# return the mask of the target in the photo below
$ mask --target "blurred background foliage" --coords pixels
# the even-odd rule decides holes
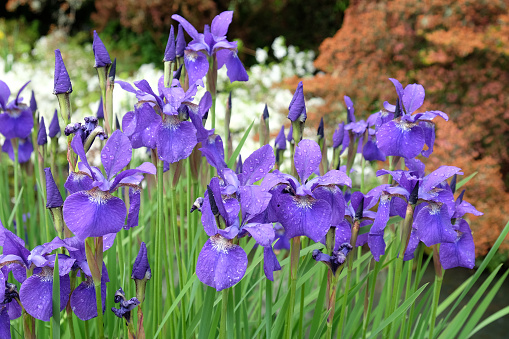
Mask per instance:
[[[153,0],[148,2],[131,0],[9,0],[0,10],[0,45],[6,65],[15,61],[52,63],[52,50],[66,44],[74,49],[78,55],[92,42],[92,31],[96,29],[112,55],[119,59],[120,72],[131,75],[143,64],[154,63],[157,68],[166,43],[172,14],[179,13],[200,28],[223,10],[235,10],[234,18],[228,34],[229,38],[241,41],[240,57],[247,66],[256,65],[255,50],[269,45],[281,34],[288,44],[317,52],[315,76],[304,79],[305,94],[310,98],[324,98],[322,106],[310,110],[308,126],[313,130],[321,117],[325,119],[329,140],[338,121],[347,118],[342,96],[349,95],[354,101],[358,118],[364,119],[381,108],[384,101],[394,102],[396,98],[394,88],[387,78],[394,77],[405,83],[421,83],[426,89],[425,109],[441,110],[450,115],[450,122],[438,122],[435,152],[427,164],[430,170],[443,164],[460,166],[467,175],[477,171],[477,175],[468,185],[465,198],[486,214],[471,223],[479,256],[487,253],[509,216],[509,53],[509,2],[505,0],[433,0],[429,1],[397,0],[308,1],[304,0]],[[49,34],[47,56],[32,52],[40,38]],[[300,79],[295,77],[286,81],[288,88],[293,88]],[[507,240],[501,248],[508,253],[509,244]],[[269,54],[266,63],[278,60]],[[94,61],[88,52],[86,63]]]

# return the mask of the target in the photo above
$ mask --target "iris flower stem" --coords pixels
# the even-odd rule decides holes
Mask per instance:
[[[96,325],[97,329],[96,337],[101,339],[104,338],[104,334],[103,311],[102,306],[101,283],[102,257],[103,244],[102,237],[96,238],[87,238],[85,246],[86,252],[87,261],[89,265],[93,280],[95,289],[96,302],[97,310]]]
[[[272,281],[271,281],[267,279],[265,288],[266,296],[265,321],[266,319],[266,338],[269,339],[271,338],[272,320]]]
[[[353,268],[353,263],[355,254],[355,250],[357,238],[360,227],[360,220],[355,220],[352,229],[352,233],[350,243],[353,248],[351,252],[349,253],[348,258],[348,262],[347,275],[345,289],[343,296],[343,300],[341,312],[340,317],[338,332],[338,336],[341,337],[345,319],[345,315],[347,311],[349,291],[350,289],[350,284]]]
[[[396,261],[393,295],[391,302],[390,314],[392,314],[398,305],[400,297],[399,291],[404,260],[404,254],[406,250],[408,244],[411,228],[412,223],[413,221],[414,205],[408,204],[407,206],[405,218],[400,228],[401,232],[401,237],[398,251],[399,255]],[[392,338],[395,334],[395,328],[389,324],[390,336]]]
[[[408,261],[407,262],[408,267],[407,274],[407,280],[405,294],[405,300],[409,298],[411,294],[410,291],[411,282],[412,276],[413,259],[412,259]],[[403,319],[401,328],[400,333],[404,334],[406,333],[406,329],[407,321],[404,320],[406,319]],[[405,337],[406,338],[409,336]]]
[[[161,319],[162,299],[159,294],[162,290],[163,252],[162,248],[163,246],[163,229],[164,225],[163,194],[163,173],[164,165],[163,161],[158,159],[157,163],[157,219],[155,241],[157,254],[156,259],[155,280],[156,284],[154,293],[155,303],[156,304],[153,317],[154,321],[154,334]],[[171,279],[167,276],[167,291],[173,288]]]
[[[330,285],[327,289],[328,293],[328,310],[329,314],[327,320],[326,339],[331,339],[333,334],[333,320],[335,311],[336,293],[338,281],[338,278],[344,266],[340,267],[334,276],[332,273],[329,274],[330,279],[328,279],[328,284],[330,281]],[[331,272],[329,269],[328,272]]]
[[[108,112],[108,106],[106,102],[107,98],[106,94],[107,92],[107,78],[108,68],[106,67],[98,67],[96,68],[98,75],[100,88],[103,101],[103,108],[105,124],[106,130],[108,135],[111,135],[111,124],[110,120],[112,119],[112,115],[110,118],[109,114],[113,112]]]
[[[436,321],[436,317],[439,300],[440,293],[443,279],[443,271],[442,267],[440,263],[439,250],[438,245],[433,245],[433,260],[435,268],[435,275],[434,292],[432,306],[432,312],[430,318],[430,326],[428,339],[433,339],[434,330]]]
[[[223,289],[222,292],[222,305],[221,314],[220,327],[219,338],[221,339],[225,339],[226,337],[226,325],[227,313],[228,305],[227,307],[228,301],[228,294],[229,290],[227,289]]]
[[[417,289],[418,288],[420,272],[422,267],[422,262],[424,250],[421,244],[419,244],[417,248],[416,273],[415,271],[415,274],[414,283],[410,291],[410,293],[414,293]],[[414,302],[411,306],[409,315],[409,319],[413,319],[413,317],[415,310],[415,304]],[[409,338],[412,326],[408,326],[405,338]]]
[[[368,279],[370,292],[366,296],[368,300],[368,306],[364,316],[363,323],[363,330],[362,339],[365,339],[367,334],[367,329],[370,322],[371,313],[374,299],[376,282],[377,282],[377,277],[380,270],[380,268],[382,264],[381,262],[376,262],[375,265],[374,269],[373,276],[372,278]],[[370,295],[371,297],[368,296]]]
[[[19,192],[19,141],[16,137],[11,139],[14,155],[14,196],[15,200],[18,198]],[[18,205],[16,212],[16,234],[18,237],[23,239],[22,232],[23,227],[22,212],[20,205]]]
[[[111,116],[110,115],[111,119],[108,121],[109,125],[109,131],[111,132],[115,130],[116,126],[116,124],[114,124],[113,103],[113,97],[114,83],[110,83],[110,81],[107,82],[107,87],[105,93],[106,102],[103,101],[103,105],[105,105],[107,109],[103,112],[109,111],[108,112]]]
[[[178,230],[179,228],[177,218],[177,210],[176,201],[177,203],[176,187],[172,187],[170,190],[170,210],[171,226],[170,226],[173,231],[173,242],[175,257],[176,257],[179,280],[179,285],[183,286],[185,281],[184,278],[184,274],[180,251],[179,244],[179,239]],[[181,303],[181,308],[182,314],[185,314],[185,303]],[[171,300],[175,300],[173,294]],[[173,289],[173,285],[169,287]],[[167,303],[171,305],[171,302]]]
[[[292,338],[292,327],[293,314],[295,303],[296,289],[297,273],[299,264],[300,250],[301,240],[299,236],[292,238],[291,246],[290,261],[290,274],[289,278],[290,282],[290,299],[288,309],[286,326],[285,331],[286,335],[284,336],[288,339]]]
[[[209,69],[207,75],[207,89],[210,93],[212,98],[212,105],[210,109],[211,117],[211,125],[214,130],[215,126],[215,110],[216,106],[217,88],[217,60],[215,55],[208,57],[209,63]],[[228,136],[225,136],[225,140],[228,141]]]
[[[192,246],[190,245],[194,239],[194,230],[192,226],[190,209],[191,209],[193,203],[192,199],[191,190],[192,183],[191,182],[191,162],[189,156],[186,160],[186,213],[188,244],[187,248],[187,252],[188,262],[192,262],[192,257],[191,252]]]

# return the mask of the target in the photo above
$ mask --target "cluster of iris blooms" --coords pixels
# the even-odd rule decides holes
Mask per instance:
[[[230,81],[248,81],[248,76],[237,55],[237,44],[225,39],[233,12],[222,12],[200,33],[182,17],[174,14],[173,19],[179,22],[176,38],[172,27],[164,56],[165,72],[158,82],[157,95],[145,79],[129,84],[115,79],[116,60],[112,62],[105,47],[95,32],[93,46],[102,94],[98,118],[104,118],[104,130],[96,117],[87,117],[83,123],[71,123],[69,96],[72,86],[60,52],[56,51],[54,91],[60,103],[61,117],[67,124],[69,175],[65,184],[69,196],[63,201],[49,168],[45,168],[46,198],[59,237],[30,250],[25,247],[18,220],[17,235],[2,226],[0,240],[3,250],[0,260],[0,279],[6,283],[0,311],[0,331],[2,337],[10,338],[10,321],[20,316],[23,310],[33,318],[49,321],[53,314],[53,280],[59,278],[61,311],[68,306],[82,321],[103,316],[108,276],[102,253],[110,248],[118,231],[138,226],[143,174],[159,174],[169,169],[175,174],[184,159],[191,157],[192,173],[196,176],[207,169],[199,158],[204,157],[217,174],[211,178],[203,196],[196,199],[193,209],[201,212],[201,222],[208,238],[197,259],[196,274],[201,282],[220,291],[231,288],[245,276],[249,257],[240,245],[242,237],[251,237],[263,250],[265,275],[270,281],[281,267],[274,250],[291,249],[291,280],[294,289],[301,238],[323,244],[323,249],[313,251],[312,258],[327,265],[335,278],[349,257],[352,261],[357,247],[367,245],[376,262],[386,253],[385,230],[392,216],[401,216],[401,253],[405,261],[412,259],[419,243],[434,247],[434,257],[446,269],[460,266],[470,268],[474,266],[474,242],[465,214],[482,215],[472,205],[463,200],[464,191],[455,198],[456,177],[462,170],[452,166],[443,166],[426,175],[424,165],[418,156],[429,157],[433,151],[436,116],[448,120],[446,113],[438,111],[417,112],[424,102],[424,87],[418,84],[403,86],[396,79],[390,79],[395,86],[397,98],[394,105],[385,101],[383,109],[364,120],[356,121],[352,99],[346,96],[347,122],[338,124],[332,139],[333,158],[328,162],[322,118],[318,131],[318,142],[302,138],[307,115],[303,87],[300,82],[289,106],[290,130],[286,136],[284,125],[275,139],[274,146],[264,145],[243,161],[239,158],[234,170],[227,166],[222,138],[214,132],[217,70],[225,65]],[[6,139],[2,148],[13,160],[21,163],[29,160],[33,149],[30,138],[37,106],[33,93],[30,105],[24,104],[20,95],[26,84],[10,102],[10,88],[0,80],[0,132]],[[121,307],[112,311],[124,319],[133,334],[130,311],[144,301],[145,285],[151,274],[146,246],[143,242],[131,274],[137,285],[137,297],[128,300],[120,287],[114,297]],[[390,168],[379,170],[377,176],[389,175],[388,181],[366,193],[353,190],[350,175],[357,152],[362,154],[363,161],[384,161],[390,156]],[[114,84],[135,95],[138,101],[122,118],[122,128],[114,131],[111,98]],[[151,150],[155,164],[147,162],[130,169],[132,150],[141,147]],[[102,169],[89,165],[87,154],[97,137],[104,141],[101,155]],[[280,172],[288,142],[290,146],[291,174]],[[38,146],[46,145],[47,139],[45,123],[41,117],[37,137]],[[49,127],[49,138],[58,138],[60,130],[56,111]],[[116,192],[120,187],[128,191],[129,210]],[[259,132],[268,141],[268,123],[262,123]],[[205,76],[207,91],[199,100],[196,96],[199,87],[204,87]],[[6,282],[10,271],[21,286]],[[340,157],[346,149],[347,164],[341,166]],[[188,44],[184,40],[184,29],[193,40]],[[205,127],[210,112],[212,129]],[[263,114],[262,122],[268,119],[268,109]],[[78,284],[77,276],[86,277]],[[161,262],[156,262],[157,267],[161,273]]]

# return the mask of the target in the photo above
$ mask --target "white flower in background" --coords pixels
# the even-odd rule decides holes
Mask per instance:
[[[257,48],[256,51],[255,57],[258,63],[260,64],[264,64],[266,61],[268,57],[268,53],[265,49]]]
[[[278,36],[274,41],[271,47],[272,47],[274,56],[278,59],[281,59],[287,55],[287,49],[285,44],[285,40],[283,36]]]

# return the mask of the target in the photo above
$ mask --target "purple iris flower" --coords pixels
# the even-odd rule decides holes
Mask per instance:
[[[171,26],[167,44],[166,47],[163,60],[165,62],[175,61],[176,57],[176,50],[175,39],[174,28],[172,24]]]
[[[150,266],[148,260],[146,244],[142,241],[140,248],[140,250],[137,256],[133,265],[132,273],[131,278],[136,280],[151,279],[151,271]]]
[[[54,89],[53,94],[68,94],[72,92],[72,86],[69,75],[67,71],[64,63],[59,48],[55,52],[55,59],[54,82]]]
[[[121,186],[137,188],[143,178],[142,173],[155,174],[156,170],[153,164],[146,162],[134,169],[121,170],[130,163],[132,152],[131,143],[126,135],[117,129],[108,140],[101,152],[101,158],[105,175],[96,167],[91,167],[88,163],[80,134],[76,134],[71,143],[72,150],[79,156],[81,161],[78,165],[79,171],[74,175],[70,175],[67,180],[65,186],[71,194],[65,201],[63,207],[63,217],[69,229],[82,240],[88,237],[99,237],[109,233],[115,233],[121,230],[127,213],[125,204],[120,198],[114,197],[111,193]],[[139,214],[139,204],[135,204],[137,208],[129,210],[130,216]],[[127,227],[137,226],[132,224]]]
[[[117,317],[125,319],[127,323],[131,323],[131,312],[136,306],[140,304],[140,301],[135,297],[128,300],[125,296],[125,292],[121,288],[116,291],[114,298],[115,303],[120,303],[120,308],[118,309],[114,307],[111,308],[112,311]]]
[[[457,231],[451,222],[451,218],[456,212],[458,203],[454,201],[453,194],[449,186],[442,183],[456,174],[461,174],[461,169],[451,166],[442,166],[423,178],[420,173],[400,170],[395,171],[379,170],[376,175],[391,174],[399,186],[386,189],[393,196],[391,200],[394,202],[391,213],[398,214],[404,218],[407,201],[411,203],[419,203],[415,208],[411,235],[408,247],[405,256],[405,260],[411,259],[414,251],[420,240],[427,246],[430,246],[441,243],[454,243],[457,238]],[[417,195],[412,199],[412,193]]]
[[[178,21],[193,40],[189,43],[185,51],[184,62],[189,75],[189,82],[193,83],[202,78],[207,74],[209,67],[208,56],[216,59],[218,70],[226,64],[227,70],[227,75],[231,82],[238,81],[247,81],[249,78],[245,69],[237,54],[237,43],[227,41],[226,35],[233,16],[233,11],[225,11],[216,16],[213,20],[211,26],[206,25],[204,29],[204,33],[200,33],[185,19],[179,15],[172,15],[172,19]]]
[[[104,119],[104,113],[103,100],[101,96],[99,103],[96,113],[97,120],[98,119]]]
[[[303,89],[303,84],[301,80],[298,85],[298,86],[290,103],[289,108],[289,112],[287,118],[291,120],[292,122],[297,120],[303,123],[307,118],[307,114]]]
[[[15,285],[7,282],[5,282],[3,270],[0,273],[0,282],[2,286],[5,286],[3,292],[0,292],[0,300],[3,300],[0,304],[0,337],[3,338],[10,339],[11,337],[10,321],[16,319],[20,317],[22,313],[22,308],[18,303],[19,299],[19,295]],[[1,293],[4,293],[2,297]]]
[[[286,150],[286,142],[285,135],[284,126],[283,124],[279,133],[275,139],[275,148],[277,151]]]
[[[176,41],[176,57],[184,57],[184,54],[185,48],[187,44],[184,36],[184,32],[183,28],[181,24],[179,24],[178,27]]]
[[[94,29],[93,36],[94,34],[93,43],[93,51],[95,59],[95,63],[94,67],[96,68],[103,67],[108,67],[112,63],[108,52],[102,41],[95,30]]]
[[[371,190],[367,193],[365,195],[360,192],[354,192],[348,197],[345,193],[345,198],[348,202],[345,209],[345,218],[336,226],[335,239],[335,245],[334,250],[338,250],[342,244],[351,242],[352,232],[352,228],[357,221],[360,228],[371,225],[375,226],[378,220],[383,220],[384,215],[380,213],[384,210],[380,209],[376,212],[371,210],[378,202],[383,203],[384,192],[389,185],[381,185]],[[355,245],[357,247],[362,246],[368,242],[368,233],[358,234]],[[325,243],[325,239],[323,239],[321,243]]]
[[[23,139],[18,139],[18,162],[23,163],[28,162],[32,153],[34,149],[30,137]],[[2,147],[2,151],[8,154],[9,157],[13,162],[15,158],[14,154],[14,150],[10,139],[6,139]]]
[[[331,255],[325,254],[321,251],[317,249],[313,251],[312,255],[314,260],[319,261],[317,262],[322,262],[327,265],[333,274],[334,276],[339,268],[345,262],[347,257],[349,253],[353,248],[349,243],[344,243],[336,250],[332,251]]]
[[[285,229],[287,237],[306,236],[318,243],[324,238],[330,226],[338,223],[344,218],[345,204],[341,190],[336,186],[341,185],[351,186],[351,180],[343,172],[336,170],[329,171],[323,176],[308,180],[309,176],[317,170],[321,160],[320,148],[316,142],[311,140],[302,140],[296,148],[294,157],[295,167],[300,178],[300,182],[292,176],[275,171],[267,175],[262,185],[267,191],[271,190],[275,198],[277,219]]]
[[[54,250],[61,247],[66,244],[61,239],[55,238],[52,242],[38,246],[32,250],[28,259],[31,264],[30,266],[34,267],[33,274],[22,283],[19,294],[21,302],[27,312],[35,318],[48,322],[53,314],[52,308],[53,270],[56,254],[49,254]],[[64,254],[58,254],[58,271],[60,279],[60,312],[66,307],[69,297],[71,291],[69,274],[76,260]]]
[[[84,321],[97,317],[97,305],[94,282],[91,275],[86,275],[86,280],[82,282],[79,286],[75,288],[70,298],[70,305],[75,315],[80,319]],[[105,312],[106,301],[106,283],[109,282],[109,277],[104,262],[102,266],[101,285],[101,295],[102,299],[103,313]]]
[[[0,80],[0,133],[7,139],[18,138],[23,139],[27,138],[30,134],[34,124],[31,107],[21,102],[23,99],[20,95],[23,90],[28,84],[29,82],[25,83],[21,88],[13,101],[8,102],[11,92],[6,83]]]
[[[60,126],[59,127],[58,113],[56,109],[55,111],[49,127],[49,134],[48,134],[50,138],[59,137],[61,133]]]
[[[262,217],[272,197],[264,188],[253,184],[263,178],[273,167],[275,160],[273,150],[269,145],[265,145],[248,157],[244,163],[242,172],[238,175],[227,167],[218,171],[222,179],[216,177],[212,179],[203,200],[202,210],[202,223],[209,238],[199,255],[196,270],[199,280],[219,291],[234,285],[243,278],[248,263],[246,254],[242,248],[234,243],[233,239],[248,235],[254,238],[256,243],[264,247],[264,270],[268,279],[273,280],[273,271],[281,269],[271,245],[275,238],[275,234],[272,223],[264,221]],[[239,213],[241,213],[241,220],[239,223]]]
[[[46,208],[55,208],[62,207],[64,203],[59,190],[55,182],[50,167],[44,169],[45,173],[46,181],[46,193],[47,199]]]
[[[135,106],[135,111],[126,113],[122,122],[123,129],[130,140],[134,148],[147,147],[152,149],[157,148],[159,157],[165,161],[173,163],[188,157],[197,143],[196,130],[192,122],[180,120],[179,109],[183,105],[190,105],[196,93],[198,85],[204,85],[201,83],[193,84],[186,93],[182,88],[178,80],[174,78],[171,88],[164,88],[164,78],[160,77],[158,85],[160,95],[155,94],[146,80],[136,81],[135,86],[139,89],[135,89],[129,84],[122,81],[116,81],[123,89],[136,95],[139,101]]]
[[[435,136],[435,126],[432,121],[435,117],[439,116],[448,121],[448,116],[440,111],[427,111],[423,113],[412,114],[421,107],[424,101],[425,93],[423,86],[419,84],[411,84],[406,86],[404,90],[400,82],[395,79],[390,79],[396,88],[398,96],[398,100],[396,105],[384,104],[386,111],[394,114],[392,120],[387,121],[387,114],[383,115],[380,113],[377,122],[381,124],[376,132],[377,145],[384,154],[388,156],[400,156],[408,159],[416,157],[419,153],[426,157],[432,154]],[[428,150],[423,150],[424,145],[428,146]]]
[[[35,94],[33,90],[31,92],[30,104],[30,108],[33,114],[35,115],[36,112],[38,107],[37,104],[37,102],[35,98]]]
[[[47,135],[46,128],[44,120],[44,117],[41,117],[41,121],[40,123],[38,132],[37,137],[37,144],[40,146],[47,144]]]

